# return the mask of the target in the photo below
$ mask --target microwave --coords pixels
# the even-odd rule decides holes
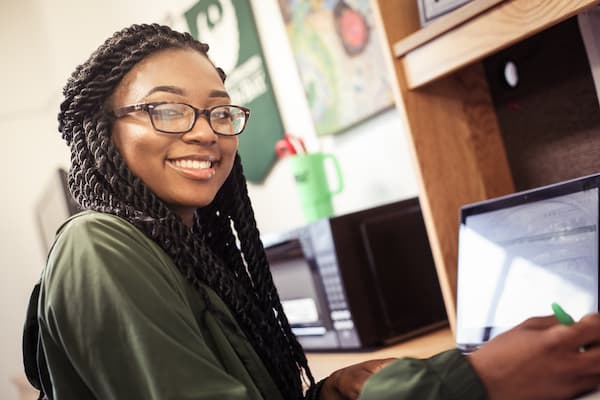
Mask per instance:
[[[292,330],[305,350],[310,351],[361,350],[380,347],[445,326],[448,321],[418,198],[411,198],[382,206],[312,222],[298,228],[265,236],[263,240],[273,279]]]

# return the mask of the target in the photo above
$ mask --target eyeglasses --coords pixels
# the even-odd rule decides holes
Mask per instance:
[[[113,111],[114,116],[118,118],[122,117],[132,112],[143,111],[147,112],[149,116],[154,129],[160,132],[176,134],[188,132],[192,130],[199,116],[205,116],[207,119],[212,130],[217,134],[227,136],[239,135],[244,130],[251,111],[245,107],[233,105],[220,105],[205,109],[199,109],[191,105],[185,103],[171,102],[153,102],[126,106]]]

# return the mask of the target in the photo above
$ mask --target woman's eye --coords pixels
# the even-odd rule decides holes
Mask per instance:
[[[184,116],[184,112],[181,110],[177,108],[170,108],[162,107],[159,109],[154,109],[153,112],[154,116],[161,119],[169,119],[180,118],[180,117]]]
[[[213,111],[211,117],[214,119],[230,119],[231,117],[231,113],[225,110],[221,110],[217,111]]]

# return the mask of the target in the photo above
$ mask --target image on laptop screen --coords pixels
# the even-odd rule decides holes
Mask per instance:
[[[591,312],[598,311],[598,258],[599,192],[600,178],[599,174],[465,206],[461,210],[461,222],[459,230],[458,279],[457,290],[457,347],[466,352],[472,351],[490,339],[522,322],[529,317],[552,315],[551,303],[558,302],[576,320]]]

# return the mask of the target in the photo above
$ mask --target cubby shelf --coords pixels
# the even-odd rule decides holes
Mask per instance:
[[[476,0],[407,37],[394,44],[394,52],[397,57],[402,57],[408,88],[414,89],[441,77],[448,75],[465,66],[480,60],[487,56],[535,34],[568,18],[597,3],[597,0],[517,0],[500,2],[496,0]]]
[[[451,326],[455,325],[457,266],[457,251],[459,212],[462,205],[514,192],[515,184],[482,61],[486,57],[543,31],[598,4],[600,0],[475,0],[421,29],[416,0],[371,0],[378,30],[386,49],[386,55],[397,107],[405,123],[404,131],[409,140],[420,190],[419,196]]]

